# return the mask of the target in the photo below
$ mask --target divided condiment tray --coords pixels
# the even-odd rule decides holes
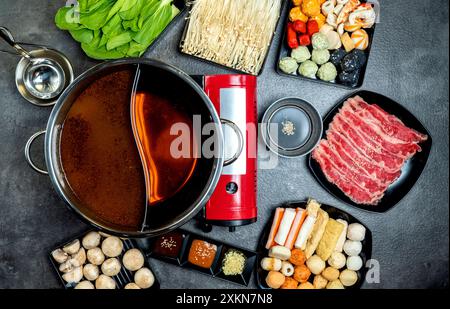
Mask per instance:
[[[64,280],[62,276],[63,274],[59,269],[59,265],[52,256],[52,252],[65,246],[78,239],[81,243],[82,238],[90,232],[95,230],[88,230],[84,233],[80,234],[80,235],[60,244],[49,251],[49,258],[51,263],[54,268],[55,272],[60,280],[65,289],[74,289],[77,283],[69,283]],[[122,265],[120,272],[117,275],[112,277],[116,284],[116,288],[122,289],[129,283],[134,283],[134,272],[128,270]],[[134,240],[130,239],[125,239],[121,238],[123,245],[123,249],[121,254],[117,257],[122,264],[122,258],[126,251],[133,249],[137,249],[142,251]],[[143,253],[144,257],[144,263],[143,267],[150,269],[155,277],[155,280],[153,284],[149,289],[160,289],[160,284],[149,264],[148,260]],[[100,243],[106,238],[102,235]],[[82,281],[87,279],[83,276]],[[85,266],[88,262],[86,260]]]
[[[139,240],[139,244],[144,250],[148,257],[153,258],[181,267],[194,270],[213,277],[245,286],[249,284],[256,260],[256,252],[250,251],[246,249],[242,248],[183,230],[178,230],[153,239],[145,239]],[[194,241],[206,242],[211,245],[215,246],[216,250],[210,267],[203,267],[192,264],[189,260],[189,256],[192,245]],[[222,265],[226,254],[231,251],[239,252],[245,256],[245,263],[242,273],[237,275],[225,275],[222,269]],[[168,245],[169,241],[173,245]]]

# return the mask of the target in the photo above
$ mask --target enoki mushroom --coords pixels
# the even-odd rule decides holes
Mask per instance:
[[[197,57],[240,70],[250,74],[257,75],[261,69],[268,51],[277,24],[283,0],[197,0],[193,2],[184,41],[182,43],[182,51]]]

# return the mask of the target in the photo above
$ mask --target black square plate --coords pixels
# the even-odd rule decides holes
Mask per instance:
[[[193,235],[191,234],[187,241],[187,245],[181,260],[181,264],[187,268],[190,268],[209,275],[214,276],[214,269],[215,269],[220,257],[223,245],[218,242],[212,240],[208,238],[198,235]],[[216,253],[210,268],[204,268],[193,264],[189,262],[189,255],[192,244],[195,240],[203,241],[216,246]]]
[[[371,259],[372,249],[372,233],[366,226],[353,216],[339,209],[332,206],[322,204],[320,208],[327,212],[330,218],[337,219],[342,219],[348,222],[349,224],[354,223],[358,223],[364,226],[366,230],[365,238],[362,242],[362,249],[360,256],[363,261],[363,267],[357,272],[358,276],[358,280],[355,285],[345,288],[348,289],[360,289],[364,282],[364,279],[367,271],[366,266],[366,262]],[[261,261],[263,258],[268,256],[268,251],[265,247],[271,228],[274,217],[275,210],[270,219],[266,224],[260,237],[257,250],[258,254],[256,273],[256,283],[260,289],[272,289],[266,284],[265,279],[268,273],[268,272],[261,268]],[[280,207],[289,208],[306,208],[307,202],[303,201],[301,202],[290,202]],[[315,277],[311,274],[310,281]]]
[[[65,289],[74,289],[76,285],[75,283],[66,283],[62,277],[63,274],[59,271],[59,265],[53,258],[51,254],[54,250],[61,248],[68,244],[77,239],[81,242],[83,237],[90,232],[96,230],[88,230],[80,235],[60,244],[60,245],[50,250],[49,254],[49,258],[51,263],[54,268],[56,273]],[[126,284],[134,282],[134,272],[129,271],[125,267],[121,267],[120,271],[117,275],[112,277],[116,283],[116,287],[119,289],[123,289]],[[145,257],[144,252],[140,249],[137,243],[132,239],[121,239],[123,243],[123,252],[117,257],[121,262],[125,252],[131,249],[135,248],[140,250]],[[160,284],[155,274],[150,266],[147,258],[145,258],[143,266],[151,270],[155,277],[155,282],[149,289],[160,289]],[[101,243],[105,238],[103,235],[101,238]],[[82,280],[86,280],[84,276]]]
[[[284,28],[284,33],[282,37],[282,41],[279,49],[278,60],[276,64],[276,70],[279,75],[293,78],[306,80],[323,84],[341,87],[348,89],[353,89],[360,88],[363,84],[365,77],[366,70],[372,46],[376,25],[375,23],[370,29],[364,29],[367,33],[369,37],[369,44],[365,52],[367,59],[365,65],[361,69],[358,84],[354,87],[347,86],[342,84],[337,80],[334,82],[329,82],[323,81],[318,78],[315,79],[306,77],[301,75],[297,72],[294,74],[289,74],[282,71],[279,67],[279,63],[282,58],[290,56],[292,49],[288,46],[287,39],[287,29],[289,21],[289,17],[287,17],[285,21]],[[288,8],[288,14],[294,6],[291,0]],[[338,68],[338,74],[342,71]],[[363,3],[367,1],[361,1]],[[330,51],[331,54],[334,51]]]
[[[176,230],[164,235],[154,238],[148,238],[138,239],[137,242],[142,248],[150,248],[148,255],[149,257],[154,258],[173,264],[180,266],[182,265],[182,256],[183,256],[189,241],[189,235],[180,231]],[[181,237],[181,243],[178,245],[180,246],[178,252],[175,256],[169,256],[162,254],[160,254],[155,251],[155,247],[158,241],[163,237],[169,236],[173,234],[179,234]]]
[[[256,259],[256,253],[246,250],[242,249],[238,249],[225,245],[224,246],[220,256],[219,263],[217,263],[215,273],[215,277],[228,281],[230,281],[244,286],[248,286],[254,266]],[[226,254],[229,250],[234,251],[232,250],[242,253],[246,257],[244,269],[242,274],[238,275],[230,276],[225,275],[222,270],[222,266],[224,258]]]
[[[425,167],[432,148],[432,138],[430,134],[420,121],[405,108],[398,103],[387,97],[370,91],[358,91],[346,97],[333,107],[331,111],[323,118],[324,130],[322,138],[326,138],[326,131],[333,119],[347,99],[357,96],[361,97],[370,104],[376,104],[389,113],[396,116],[407,126],[421,133],[428,135],[428,140],[420,144],[422,151],[416,154],[403,165],[401,176],[394,183],[390,185],[381,201],[376,205],[363,205],[354,202],[348,197],[336,186],[328,181],[317,162],[309,155],[309,165],[310,169],[320,184],[337,198],[350,205],[373,212],[385,212],[397,204],[405,197],[415,184],[419,178]]]
[[[259,76],[261,75],[267,61],[268,56],[270,51],[270,47],[267,51],[266,55],[264,56],[264,60],[262,65],[259,71],[255,74],[251,74],[247,72],[215,62],[204,58],[203,57],[183,52],[183,47],[187,33],[189,24],[189,19],[193,5],[196,0],[193,0],[187,5],[191,7],[187,14],[186,23],[183,31],[181,37],[180,42],[178,48],[179,52],[185,55],[203,62],[211,64],[234,71],[241,74],[247,74]],[[283,0],[280,10],[279,15],[280,16],[284,10],[287,5],[287,0]],[[271,39],[270,46],[272,46],[273,41],[277,33],[275,32]],[[279,17],[275,27],[275,31],[278,29],[279,25],[278,23],[281,17]]]

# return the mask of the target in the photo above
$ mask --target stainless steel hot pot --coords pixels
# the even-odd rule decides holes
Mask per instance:
[[[124,237],[151,237],[173,230],[182,225],[195,216],[200,211],[215,189],[224,165],[232,162],[225,162],[223,157],[224,151],[223,132],[220,119],[211,101],[198,84],[188,75],[182,71],[172,66],[155,60],[138,58],[113,61],[100,64],[87,71],[74,80],[61,96],[52,111],[45,130],[34,134],[29,140],[25,148],[25,155],[28,162],[37,172],[48,174],[55,189],[58,194],[74,212],[87,222],[101,230]],[[126,68],[139,67],[150,72],[159,80],[168,80],[171,84],[167,90],[175,92],[181,95],[188,95],[195,98],[197,109],[194,113],[202,115],[202,123],[213,122],[217,126],[215,149],[217,155],[212,158],[201,158],[192,177],[187,185],[170,200],[169,211],[162,211],[152,214],[152,218],[147,218],[144,229],[137,231],[125,231],[104,221],[87,212],[71,189],[64,175],[60,154],[60,138],[63,124],[72,105],[83,90],[95,80],[112,72]],[[45,134],[45,159],[47,171],[38,168],[33,162],[30,156],[30,148],[34,140],[41,134]],[[225,123],[234,128],[233,123]]]

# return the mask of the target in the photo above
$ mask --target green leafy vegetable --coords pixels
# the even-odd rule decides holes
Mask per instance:
[[[170,3],[170,0],[163,0],[159,2],[159,6],[152,16],[146,19],[143,25],[141,30],[134,38],[135,41],[141,44],[146,45],[150,45],[159,35],[164,28],[169,24],[172,19],[172,10],[171,6],[168,6],[167,3]],[[159,27],[154,26],[158,25]]]
[[[101,0],[94,5],[96,9],[90,9],[86,12],[80,12],[80,23],[89,29],[93,30],[97,30],[104,26],[108,20],[107,19],[109,12],[114,4],[115,0]]]
[[[134,4],[128,10],[124,5],[122,8],[119,12],[120,17],[124,20],[131,20],[139,16],[141,9],[144,3],[144,1],[142,0],[136,0]]]
[[[60,9],[59,9],[55,17],[55,23],[59,29],[64,30],[77,30],[85,28],[85,27],[77,22],[77,18],[76,16],[77,12],[75,7],[64,7]]]
[[[179,14],[179,9],[173,4],[173,0],[78,0],[78,5],[71,7],[61,7],[55,15],[55,23],[59,29],[69,31],[73,38],[80,43],[83,50],[89,57],[96,59],[115,59],[125,57],[138,57],[143,55],[146,50],[163,31],[175,16]]]
[[[128,43],[131,42],[132,38],[130,33],[129,32],[125,32],[121,34],[113,37],[109,39],[106,45],[106,49],[109,51],[123,45]]]
[[[87,29],[81,29],[79,30],[71,30],[69,31],[73,38],[77,41],[81,43],[89,43],[93,40],[94,36],[94,31]]]

